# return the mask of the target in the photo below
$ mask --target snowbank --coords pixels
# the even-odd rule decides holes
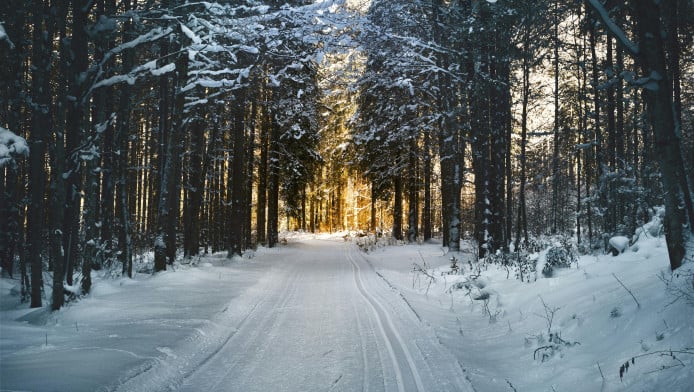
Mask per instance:
[[[479,265],[471,261],[472,254],[455,254],[463,273],[450,275],[450,257],[441,246],[426,244],[382,248],[374,250],[367,256],[386,281],[394,287],[422,318],[424,323],[434,329],[442,344],[451,350],[478,391],[656,391],[690,391],[694,381],[694,302],[688,303],[677,290],[691,288],[694,265],[688,263],[674,274],[670,271],[664,237],[641,239],[630,251],[615,257],[608,255],[588,255],[579,258],[578,265],[547,278],[538,273],[536,281],[522,282],[514,278],[514,274],[501,265]],[[418,269],[426,264],[426,275]],[[680,286],[672,285],[679,279]]]
[[[85,391],[112,390],[144,370],[170,358],[181,345],[198,348],[217,345],[217,340],[236,324],[236,313],[242,314],[237,303],[231,305],[242,293],[255,284],[262,275],[257,262],[234,263],[223,257],[204,258],[196,265],[178,265],[175,271],[167,271],[153,275],[139,273],[132,279],[113,279],[93,274],[94,283],[90,294],[56,312],[50,312],[47,307],[29,310],[28,303],[20,303],[19,280],[0,278],[0,390],[65,391]]]

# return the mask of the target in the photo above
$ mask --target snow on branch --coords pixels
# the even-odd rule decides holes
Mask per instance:
[[[133,85],[137,79],[139,71],[145,70],[155,73],[155,69],[147,65],[154,62],[147,63],[143,66],[137,68],[127,74],[119,75],[115,75],[105,79],[101,79],[103,76],[103,65],[112,59],[116,55],[128,49],[132,49],[142,44],[156,41],[164,37],[173,32],[171,27],[165,29],[159,28],[154,29],[130,41],[123,43],[107,52],[98,66],[98,71],[94,78],[94,83],[86,94],[87,97],[97,88],[109,86],[120,83],[126,83]]]
[[[202,39],[195,34],[192,30],[185,25],[181,23],[180,26],[182,32],[195,44],[200,44],[202,43]]]
[[[14,162],[14,156],[29,156],[29,148],[25,139],[2,127],[0,127],[0,168],[1,168]]]
[[[639,54],[639,49],[638,45],[630,40],[625,33],[610,17],[608,12],[599,0],[586,0],[586,3],[590,5],[594,9],[606,26],[609,33],[611,33],[617,40],[631,55],[636,56]]]
[[[110,60],[113,56],[122,52],[128,49],[132,49],[142,44],[156,41],[164,37],[173,32],[173,28],[169,27],[165,29],[160,28],[156,28],[130,41],[121,44],[111,50],[107,52],[102,61],[102,64]]]
[[[130,85],[134,85],[137,79],[149,73],[150,74],[156,77],[175,71],[175,63],[169,63],[157,69],[156,60],[154,60],[137,67],[127,74],[119,75],[115,75],[105,79],[101,80],[93,85],[90,92],[98,88],[112,86],[121,83],[126,83]]]
[[[4,28],[1,22],[0,25],[0,42],[5,41],[7,41],[10,48],[10,49],[14,49],[15,47],[14,43],[11,41]]]

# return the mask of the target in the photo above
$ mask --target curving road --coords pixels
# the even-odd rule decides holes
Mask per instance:
[[[194,355],[176,354],[176,358],[189,358],[167,366],[172,369],[157,385],[164,390],[197,391],[420,391],[472,391],[459,364],[439,342],[432,330],[420,321],[404,300],[382,279],[354,245],[332,240],[314,240],[299,243],[292,243],[281,251],[264,278],[243,299],[245,306],[229,304],[242,314],[233,319],[234,328],[226,328],[224,334],[212,344],[200,345]],[[135,385],[144,386],[134,378],[117,389],[130,389]],[[146,380],[151,369],[144,369],[137,378]]]

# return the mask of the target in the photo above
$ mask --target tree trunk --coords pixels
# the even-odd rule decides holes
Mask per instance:
[[[18,189],[18,182],[19,172],[15,165],[9,165],[0,171],[3,175],[0,178],[0,199],[0,217],[5,223],[5,230],[0,232],[0,267],[11,277],[13,277],[15,256],[17,249],[18,239],[23,228],[20,228],[19,211],[19,205],[20,201]]]
[[[393,218],[392,237],[397,240],[403,240],[402,222],[403,204],[403,193],[402,180],[400,175],[396,175],[393,180],[394,186],[394,197]]]
[[[599,86],[599,72],[598,59],[596,51],[597,45],[597,33],[594,19],[589,18],[589,46],[591,54],[591,67],[592,77],[591,84],[593,92],[593,129],[589,131],[587,128],[583,130],[592,134],[588,141],[592,144],[585,162],[586,176],[585,187],[586,193],[590,198],[591,194],[591,185],[598,185],[601,180],[602,167],[601,150],[602,146],[601,113],[601,100]],[[589,200],[586,205],[588,229],[588,237],[590,246],[593,247],[593,203]],[[598,207],[603,207],[602,199]]]
[[[268,170],[269,170],[268,178],[267,211],[267,242],[269,249],[274,247],[278,244],[279,202],[279,194],[280,156],[279,145],[280,133],[279,126],[273,117],[270,125],[269,156]]]
[[[93,110],[95,143],[98,143],[99,157],[94,157],[88,171],[92,176],[91,190],[87,192],[89,198],[93,192],[92,202],[97,203],[91,207],[94,212],[92,216],[94,220],[90,226],[87,238],[95,239],[98,257],[94,260],[95,265],[101,266],[110,256],[110,249],[112,245],[113,221],[113,179],[112,175],[113,165],[112,149],[113,139],[113,123],[115,119],[112,115],[115,106],[109,99],[115,93],[111,87],[103,87],[94,92]],[[101,63],[106,52],[114,47],[114,40],[109,36],[97,38],[94,47],[94,59],[95,63]],[[99,0],[97,4],[98,18],[103,15],[113,15],[116,9],[115,0]],[[103,65],[104,72],[108,72],[111,66]]]
[[[559,1],[555,0],[553,42],[553,54],[554,88],[553,96],[554,98],[554,113],[553,136],[552,174],[552,204],[551,211],[552,223],[551,234],[557,234],[558,230],[559,210],[558,203],[559,173],[559,115],[560,111],[559,92],[559,46],[560,46],[558,9]]]
[[[95,151],[85,162],[84,206],[82,215],[83,223],[82,227],[83,233],[84,248],[81,256],[82,274],[81,284],[83,293],[89,293],[92,284],[91,277],[92,268],[100,268],[102,263],[102,240],[100,234],[100,192],[101,168],[99,164],[102,147],[102,137],[111,126],[107,113],[107,97],[113,93],[110,89],[104,88],[96,93],[94,97],[92,116],[93,121],[87,145]],[[95,42],[95,48],[102,53],[108,49],[108,42]],[[99,14],[103,16],[106,11],[103,2],[99,2]],[[98,57],[103,57],[101,53]]]
[[[683,166],[679,138],[676,133],[676,121],[674,116],[672,96],[672,85],[668,76],[662,34],[661,11],[657,1],[645,0],[633,4],[636,16],[642,71],[650,79],[643,91],[646,101],[650,121],[653,127],[656,154],[659,161],[664,195],[665,211],[664,226],[671,269],[675,270],[681,266],[685,253],[683,230],[684,210],[680,209],[682,193],[681,179],[685,174],[680,170]]]
[[[49,226],[49,239],[50,243],[49,256],[50,266],[53,271],[53,285],[51,309],[58,310],[64,305],[65,252],[63,232],[64,228],[66,205],[66,192],[69,188],[63,176],[66,171],[65,130],[65,119],[67,106],[73,104],[67,100],[68,82],[71,72],[69,68],[71,53],[68,45],[67,30],[67,17],[69,9],[67,5],[58,10],[56,17],[57,27],[59,31],[60,43],[60,53],[59,72],[57,76],[57,89],[64,93],[57,94],[55,125],[53,133],[54,141],[49,149],[51,170],[48,220]]]
[[[231,208],[229,237],[228,258],[235,256],[241,256],[243,250],[244,240],[243,236],[245,220],[244,213],[246,208],[245,195],[245,188],[246,178],[245,167],[246,159],[245,155],[246,149],[246,139],[244,122],[245,114],[245,94],[241,92],[235,95],[234,109],[232,114],[233,118],[233,126],[231,131],[233,136],[233,147],[232,168],[231,178],[232,182],[231,191]]]
[[[523,234],[524,240],[524,244],[527,245],[529,240],[528,236],[527,221],[527,213],[525,193],[526,180],[527,144],[528,116],[528,104],[530,93],[530,70],[528,46],[530,45],[529,38],[526,34],[524,45],[526,50],[523,56],[522,75],[522,91],[521,136],[520,169],[520,181],[518,203],[517,230],[516,229],[515,248],[517,252],[520,248],[521,231]]]
[[[3,60],[3,65],[0,69],[0,91],[5,93],[0,95],[0,116],[6,123],[8,128],[18,134],[23,134],[25,129],[26,103],[24,95],[22,82],[25,78],[26,72],[27,40],[13,40],[12,47],[5,41],[1,46],[8,47],[8,55]],[[0,230],[0,265],[3,271],[12,277],[15,266],[14,262],[17,253],[20,235],[24,228],[19,219],[19,208],[20,202],[18,180],[20,173],[18,166],[11,164],[0,170],[0,186],[3,192],[0,196],[0,218],[4,223],[4,230]],[[27,14],[31,3],[24,0],[7,0],[6,5],[6,19],[2,21],[8,37],[25,37],[27,33]]]
[[[47,16],[47,10],[43,0],[32,0],[33,24],[32,82],[31,95],[33,104],[30,141],[28,141],[30,149],[29,172],[27,235],[26,245],[27,261],[31,268],[31,308],[42,307],[42,268],[45,245],[43,234],[45,225],[44,218],[44,199],[46,181],[45,158],[48,140],[48,132],[51,128],[50,103],[51,105],[49,69],[51,36],[46,33],[49,27],[50,20]]]
[[[257,97],[253,97],[249,122],[249,131],[246,155],[246,169],[245,192],[244,199],[245,203],[244,210],[244,248],[249,249],[253,248],[252,223],[253,197],[253,191],[255,143],[258,107]],[[304,198],[304,211],[305,209],[305,191],[303,192]],[[305,231],[305,214],[303,228]]]
[[[664,17],[667,29],[667,36],[666,40],[668,56],[668,69],[672,85],[673,98],[673,106],[675,126],[675,135],[681,138],[682,126],[682,103],[681,80],[682,73],[680,65],[681,55],[681,51],[679,37],[679,22],[680,14],[679,5],[681,4],[679,0],[674,0],[669,3],[665,9],[665,13]],[[683,194],[683,200],[687,211],[689,228],[694,234],[694,200],[692,196],[691,184],[689,182],[691,171],[688,174],[684,159],[680,159],[681,165],[680,170],[683,174],[680,178],[680,184]]]
[[[423,235],[423,240],[428,242],[432,237],[432,224],[431,201],[432,196],[431,187],[432,168],[431,165],[431,138],[429,130],[424,130],[424,153],[423,168],[424,190],[424,200],[422,217]]]
[[[460,196],[462,176],[460,138],[456,116],[454,114],[454,92],[451,88],[452,82],[450,76],[445,73],[438,73],[436,76],[439,88],[439,92],[436,97],[438,109],[443,115],[439,125],[439,152],[441,171],[441,190],[443,234],[443,245],[448,247],[450,251],[455,252],[460,250]],[[434,39],[439,45],[446,45],[445,36],[440,28],[444,24],[440,9],[445,3],[441,0],[433,0],[432,4],[433,14],[432,18],[433,22],[432,26]],[[437,67],[446,68],[450,62],[448,54],[441,53],[437,58]]]
[[[182,90],[188,82],[188,55],[178,55],[175,62],[176,68],[173,80],[173,101],[171,121],[171,135],[169,141],[171,148],[171,153],[168,157],[171,161],[170,174],[168,180],[168,220],[166,224],[166,245],[168,264],[174,264],[177,248],[177,237],[180,215],[181,183],[181,172],[182,168],[181,157],[184,129],[184,114],[185,94]],[[173,51],[177,52],[184,46],[180,41],[175,41]],[[177,39],[182,40],[185,35],[179,30]]]
[[[68,58],[72,60],[67,64],[68,74],[67,80],[70,98],[67,105],[66,130],[65,134],[67,154],[65,181],[67,199],[66,204],[63,228],[66,272],[66,280],[68,285],[73,285],[73,271],[80,261],[81,244],[79,239],[82,186],[82,166],[81,151],[85,138],[85,107],[83,87],[84,73],[88,66],[88,50],[87,35],[84,30],[87,23],[87,0],[74,0],[73,5],[73,17],[72,34],[68,48]]]
[[[127,182],[128,162],[128,136],[130,123],[132,102],[132,89],[126,84],[120,87],[120,93],[117,120],[114,132],[115,153],[113,154],[116,158],[114,163],[117,182],[115,192],[115,203],[114,207],[118,222],[117,226],[118,234],[118,257],[122,265],[122,274],[132,278],[132,247],[130,233],[130,215],[127,202],[128,196]],[[130,48],[123,51],[122,69],[124,74],[129,72],[134,65],[134,50]],[[123,38],[128,40],[133,29],[132,21],[126,21],[124,25]],[[126,11],[131,10],[131,0],[124,0],[124,7]]]
[[[409,154],[408,187],[408,225],[407,238],[408,242],[413,243],[417,241],[417,237],[419,233],[418,220],[419,189],[418,184],[418,157],[417,140],[413,138],[410,148]]]
[[[184,213],[184,253],[186,257],[192,257],[199,254],[200,242],[200,215],[203,199],[205,183],[209,167],[212,163],[210,160],[210,153],[216,140],[218,127],[214,126],[205,147],[204,132],[206,124],[203,113],[198,113],[198,117],[193,120],[190,126],[190,148],[191,152],[190,161],[188,190],[186,194]]]
[[[609,171],[613,172],[617,172],[617,166],[616,145],[617,141],[616,118],[616,108],[617,110],[615,83],[608,83],[606,94],[607,134],[607,149],[606,156],[608,160],[604,165],[609,165]],[[603,191],[602,192],[603,208],[605,208],[604,229],[608,235],[612,235],[616,234],[617,222],[616,181],[605,178],[602,182]],[[607,37],[607,41],[605,67],[607,67],[607,73],[610,78],[615,74],[613,41],[611,37]]]
[[[272,121],[269,119],[268,110],[265,106],[263,109],[263,124],[260,130],[259,141],[260,139],[260,155],[258,165],[257,203],[256,218],[257,242],[264,245],[266,242],[266,214],[268,187],[268,135]],[[315,219],[313,223],[315,231]]]
[[[376,232],[377,225],[376,224],[376,204],[377,200],[376,185],[372,180],[371,184],[370,211],[370,231],[374,233]]]
[[[510,88],[511,84],[510,77],[511,73],[509,60],[505,60],[503,53],[494,56],[492,76],[496,81],[490,89],[491,102],[490,109],[490,172],[487,180],[489,184],[489,197],[491,204],[491,209],[489,229],[489,251],[494,252],[506,246],[507,239],[505,236],[506,230],[504,230],[505,222],[505,177],[504,173],[505,165],[506,144],[511,143],[511,139],[506,138],[506,130],[512,125],[511,108],[511,93]],[[508,41],[502,28],[496,27],[497,51],[503,50]]]
[[[625,150],[625,140],[629,140],[629,135],[625,133],[625,109],[624,86],[623,82],[620,77],[615,86],[616,102],[616,132],[615,145],[616,169],[624,176],[628,175]],[[632,233],[636,230],[635,215],[629,211],[628,206],[630,202],[627,196],[620,192],[618,186],[615,191],[616,205],[616,224],[624,223],[628,223],[621,234]],[[616,48],[616,67],[615,72],[618,74],[624,71],[624,54],[622,48],[618,46]],[[620,222],[621,216],[626,218]],[[630,203],[636,204],[634,201]]]

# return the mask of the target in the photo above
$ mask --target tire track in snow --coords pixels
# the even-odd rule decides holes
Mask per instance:
[[[296,269],[286,281],[286,284],[278,297],[278,299],[275,303],[269,302],[270,307],[264,310],[265,317],[260,322],[260,324],[254,324],[251,338],[244,340],[244,344],[234,349],[235,361],[229,365],[229,371],[209,390],[214,391],[223,390],[219,387],[222,382],[227,381],[231,372],[240,369],[241,361],[246,364],[245,372],[252,375],[259,367],[268,365],[262,362],[258,358],[262,351],[252,349],[252,347],[262,347],[265,345],[257,343],[260,337],[265,340],[266,344],[278,338],[278,329],[283,323],[288,313],[287,310],[291,310],[293,306],[288,306],[296,297],[299,286],[295,283],[301,273]]]
[[[232,360],[227,367],[228,371],[222,374],[215,373],[214,379],[208,379],[206,390],[215,391],[221,383],[225,381],[231,372],[239,365],[240,361],[246,361],[250,358],[242,354],[255,353],[255,350],[249,350],[263,333],[268,331],[267,327],[277,319],[277,310],[285,307],[296,288],[294,282],[298,274],[297,270],[282,281],[282,289],[277,291],[269,290],[263,300],[255,304],[252,309],[230,334],[223,343],[219,346],[200,363],[184,376],[180,387],[184,390],[192,389],[197,390],[201,385],[191,385],[186,383],[191,379],[203,374],[208,364],[214,367],[217,358],[229,347],[232,342],[244,337],[243,341],[232,349]]]
[[[362,392],[369,392],[369,387],[370,373],[368,363],[368,357],[366,349],[366,339],[364,335],[364,329],[360,314],[353,296],[352,299],[352,306],[355,314],[360,341],[360,345],[362,356],[363,372],[362,377]],[[353,272],[354,268],[350,262],[350,266]],[[354,280],[355,285],[356,287],[356,280]]]
[[[352,265],[355,283],[361,296],[371,309],[373,313],[380,331],[389,353],[396,376],[396,380],[398,387],[398,391],[404,392],[411,383],[405,384],[403,377],[403,368],[399,362],[396,350],[405,358],[409,369],[409,374],[417,390],[421,392],[426,391],[412,356],[394,324],[390,315],[382,304],[366,287],[362,278],[361,268],[352,255],[353,247],[348,245],[346,254],[348,259]]]
[[[234,327],[230,326],[230,331],[223,334],[214,333],[208,337],[208,332],[196,327],[197,336],[193,337],[189,336],[185,340],[187,345],[199,344],[193,354],[176,358],[172,361],[159,358],[154,358],[137,367],[130,370],[113,384],[99,389],[106,391],[156,391],[180,389],[186,387],[186,383],[189,378],[195,375],[209,363],[217,358],[236,336],[239,331],[253,318],[259,307],[273,292],[267,290],[261,301],[255,303]],[[222,320],[208,320],[210,326],[217,328],[222,328]],[[220,313],[226,313],[230,304],[227,304],[226,308]],[[202,336],[202,342],[196,339]]]
[[[424,333],[418,335],[418,338],[413,341],[418,353],[422,356],[423,361],[420,362],[425,369],[420,368],[420,370],[428,370],[427,376],[431,376],[433,380],[448,380],[447,386],[440,385],[440,390],[461,391],[467,390],[475,391],[474,387],[466,373],[466,371],[457,358],[444,346],[436,332],[435,329],[431,329],[431,335]],[[366,257],[362,256],[356,248],[352,247],[373,272],[394,292],[398,294],[406,307],[410,312],[413,322],[423,324],[430,325],[421,316],[399,289],[374,267],[373,263]],[[392,296],[387,296],[385,291],[374,293],[385,303],[392,302]],[[443,364],[439,362],[435,364],[428,360],[429,357],[436,358],[448,358]],[[424,346],[420,346],[419,338],[424,340]],[[457,364],[457,366],[450,366],[450,364]]]

